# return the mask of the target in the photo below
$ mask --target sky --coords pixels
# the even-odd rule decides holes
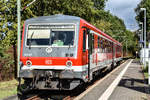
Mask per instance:
[[[126,26],[126,28],[132,31],[136,30],[137,28],[138,30],[138,25],[135,19],[136,14],[134,10],[137,6],[137,4],[139,4],[141,0],[108,0],[106,3],[106,8],[104,9],[108,11],[109,10],[112,14],[117,16],[123,20],[124,20],[124,22]]]

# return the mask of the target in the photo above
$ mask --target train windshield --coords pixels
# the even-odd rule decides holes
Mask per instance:
[[[75,26],[73,25],[30,25],[28,26],[27,37],[27,43],[26,41],[27,46],[69,46],[74,44],[75,28]]]

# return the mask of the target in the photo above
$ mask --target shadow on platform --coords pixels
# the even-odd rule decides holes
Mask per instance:
[[[130,89],[138,91],[144,93],[149,94],[150,88],[147,84],[146,81],[147,80],[136,79],[130,78],[132,79],[122,79],[118,85],[119,86],[125,87]]]

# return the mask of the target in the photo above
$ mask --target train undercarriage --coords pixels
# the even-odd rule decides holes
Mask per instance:
[[[74,77],[77,76],[81,76],[81,73],[77,73],[75,74],[70,72],[72,71],[59,71],[43,70],[34,70],[32,71],[33,73],[33,77],[31,78],[21,78],[25,81],[23,82],[25,83],[21,84],[21,79],[20,77],[20,82],[18,83],[20,83],[18,87],[18,91],[23,92],[24,92],[35,89],[44,90],[72,90],[81,84],[85,82],[81,79],[77,78]]]

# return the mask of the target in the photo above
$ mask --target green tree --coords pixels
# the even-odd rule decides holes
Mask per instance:
[[[105,2],[108,0],[92,0],[94,3],[94,7],[99,10],[100,10],[104,9],[105,5]]]
[[[135,48],[134,45],[134,34],[126,29],[123,20],[115,16],[114,16],[109,12],[104,11],[105,3],[108,0],[36,0],[36,2],[32,4],[32,5],[21,11],[21,17],[22,23],[21,21],[21,26],[23,26],[24,21],[29,18],[40,16],[47,16],[57,14],[62,14],[67,15],[78,16],[86,20],[109,35],[113,37],[124,45],[125,44],[123,40],[126,39],[126,40],[130,39],[131,43],[128,47],[131,48]],[[0,42],[0,46],[2,47],[2,51],[0,48],[0,55],[1,55],[5,56],[6,60],[11,59],[13,55],[7,54],[10,56],[4,55],[9,49],[13,47],[14,55],[14,60],[9,60],[13,62],[9,63],[16,62],[16,54],[17,32],[17,0],[0,0],[0,30],[1,36],[0,40],[3,36],[1,34],[5,34],[5,36]],[[22,9],[33,0],[21,0],[22,8],[20,9]],[[117,36],[126,36],[126,38],[120,37]],[[4,59],[3,57],[0,59]]]
[[[144,12],[139,10],[141,9],[139,8],[146,8],[146,13],[147,11],[146,15],[147,19],[146,17],[147,32],[147,36],[148,36],[147,40],[149,40],[150,38],[150,0],[142,0],[138,5],[136,9],[135,10],[137,14],[136,19],[138,22],[144,22]],[[140,24],[139,26],[141,27]]]
[[[56,14],[63,14],[77,16],[81,17],[85,19],[90,22],[95,19],[93,17],[96,13],[97,10],[94,9],[94,2],[93,2],[90,0],[37,0],[36,2],[21,12],[21,18],[22,22],[21,24],[23,27],[23,23],[26,19],[38,16],[46,16]],[[11,48],[13,47],[14,51],[14,60],[9,60],[16,62],[15,59],[16,61],[16,52],[17,34],[17,0],[0,0],[0,33],[5,34],[5,37],[0,41],[0,45],[3,49],[4,52],[1,52],[1,56],[5,56],[6,58],[6,55],[2,55],[5,53]],[[29,0],[21,0],[22,8],[24,7],[32,1]],[[11,56],[9,53],[9,58],[11,58]],[[3,59],[2,57],[1,59]]]

